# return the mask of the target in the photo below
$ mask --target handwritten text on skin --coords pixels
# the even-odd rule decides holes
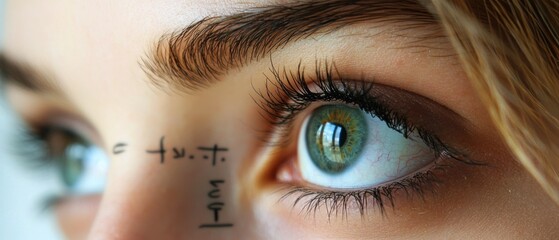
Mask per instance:
[[[171,153],[172,159],[177,160],[186,159],[195,160],[199,159],[206,160],[211,160],[211,166],[214,167],[219,163],[225,163],[227,158],[222,155],[227,152],[228,148],[221,147],[217,144],[210,146],[198,146],[195,151],[186,151],[186,147],[179,147],[175,146],[170,148],[166,148],[165,143],[165,138],[163,135],[159,141],[159,145],[157,149],[151,149],[145,150],[147,154],[155,154],[159,155],[159,160],[160,164],[164,164]],[[220,213],[227,204],[222,200],[221,187],[227,183],[224,179],[210,179],[209,183],[212,187],[207,195],[209,201],[207,208],[211,215],[211,221],[206,223],[200,224],[198,228],[222,228],[233,227],[233,223],[227,222],[223,222],[220,218]],[[125,153],[128,146],[128,144],[126,143],[121,142],[114,145],[113,150],[113,155],[119,155]]]

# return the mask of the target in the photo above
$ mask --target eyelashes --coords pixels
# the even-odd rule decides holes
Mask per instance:
[[[345,103],[366,102],[365,100],[369,97],[367,93],[372,88],[373,84],[363,81],[350,82],[342,81],[334,83],[333,66],[326,63],[322,65],[317,62],[317,66],[313,80],[308,83],[304,67],[299,62],[296,72],[288,72],[284,69],[282,73],[272,65],[271,71],[273,79],[267,77],[265,94],[260,91],[257,93],[265,103],[259,105],[267,114],[267,120],[274,125],[288,125],[292,121],[295,114],[309,106],[312,102],[321,101],[341,101]],[[315,91],[311,90],[310,85],[315,85],[319,91]],[[276,88],[274,91],[271,90],[269,84]],[[324,71],[321,70],[320,66],[324,66]],[[359,84],[359,87],[349,85],[355,85]]]
[[[49,152],[46,141],[46,132],[48,131],[48,127],[41,126],[37,127],[32,127],[24,125],[18,125],[15,132],[12,137],[13,140],[10,145],[10,151],[13,156],[17,156],[20,161],[25,168],[42,173],[56,168],[56,162],[49,157]],[[60,202],[63,197],[63,193],[55,192],[48,193],[40,199],[37,208],[40,213],[45,213],[49,211]]]
[[[428,131],[414,125],[402,114],[383,104],[372,93],[375,88],[375,82],[360,80],[344,80],[333,64],[327,62],[315,61],[316,69],[311,75],[306,74],[305,68],[299,62],[296,71],[280,70],[274,67],[273,63],[270,69],[273,78],[267,77],[264,92],[255,89],[259,99],[253,98],[263,112],[262,116],[276,129],[280,129],[281,135],[279,142],[268,142],[272,146],[282,145],[291,140],[289,134],[293,127],[293,121],[298,114],[315,102],[337,102],[354,105],[373,116],[385,122],[387,126],[401,133],[407,139],[411,133],[416,131],[427,146],[434,150],[436,156],[444,153],[461,160],[459,152],[447,146],[437,137]]]
[[[102,191],[106,177],[103,171],[108,160],[101,150],[92,144],[70,127],[66,127],[61,124],[52,123],[33,127],[19,128],[19,133],[15,139],[16,147],[14,148],[16,156],[21,156],[28,168],[40,170],[55,170],[51,173],[56,173],[61,188],[43,198],[40,205],[42,211],[49,210],[70,195],[76,196],[99,193]]]
[[[25,166],[32,169],[41,170],[46,169],[54,164],[48,156],[48,149],[45,138],[46,131],[49,130],[45,127],[32,128],[28,126],[21,126],[17,129],[17,133],[14,136],[13,146],[11,149],[15,156],[19,156],[24,162]]]
[[[395,208],[395,199],[394,194],[399,191],[404,191],[408,198],[414,195],[418,196],[423,200],[426,193],[436,194],[438,186],[443,183],[439,179],[434,172],[445,170],[445,165],[438,165],[434,168],[424,172],[419,172],[408,178],[379,187],[352,191],[338,191],[318,190],[301,187],[289,187],[286,194],[281,197],[279,201],[284,201],[292,196],[296,197],[293,201],[292,208],[296,207],[300,204],[300,212],[308,216],[315,215],[316,211],[322,207],[325,209],[329,221],[331,217],[336,217],[340,215],[347,218],[348,210],[354,208],[358,211],[361,216],[364,216],[369,208],[376,209],[384,216],[386,213],[386,207]]]
[[[315,65],[315,70],[308,73],[300,62],[294,71],[289,71],[285,68],[281,70],[272,65],[270,69],[271,77],[267,76],[265,89],[261,91],[255,90],[259,98],[253,98],[262,110],[261,114],[272,127],[271,133],[279,133],[279,137],[266,141],[271,146],[282,147],[292,141],[291,134],[295,128],[295,121],[303,111],[316,102],[334,102],[352,105],[369,114],[385,122],[387,126],[402,134],[406,138],[410,138],[413,132],[431,149],[434,159],[432,166],[428,169],[423,169],[403,178],[373,187],[355,190],[319,189],[303,185],[295,186],[286,186],[283,190],[287,192],[279,200],[283,201],[289,199],[293,201],[292,208],[299,207],[301,212],[313,216],[319,209],[324,209],[329,218],[338,214],[347,215],[348,209],[355,209],[363,216],[369,208],[376,208],[384,216],[386,207],[394,208],[395,202],[399,199],[394,196],[396,192],[404,192],[407,196],[416,195],[423,199],[426,193],[435,194],[442,181],[445,170],[451,167],[455,167],[450,160],[454,160],[473,166],[484,165],[483,163],[469,159],[466,154],[451,147],[443,142],[433,132],[416,125],[408,117],[405,113],[398,112],[393,106],[385,105],[387,96],[383,96],[382,90],[378,90],[379,85],[373,82],[364,80],[345,80],[333,63],[316,60]],[[398,96],[393,94],[387,98],[394,98]]]

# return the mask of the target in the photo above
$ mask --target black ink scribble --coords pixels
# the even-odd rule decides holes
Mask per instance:
[[[208,193],[208,197],[214,199],[219,198],[220,196],[220,189],[218,188],[218,184],[221,184],[226,182],[223,180],[210,180],[210,184],[214,187],[216,188],[214,189]]]
[[[146,150],[147,153],[154,154],[160,154],[160,163],[163,164],[165,160],[165,156],[166,150],[164,147],[164,141],[165,137],[163,135],[160,140],[160,146],[159,150]]]
[[[226,182],[223,180],[210,180],[210,183],[213,187],[218,188],[218,184],[221,184]]]
[[[184,158],[186,154],[185,149],[183,148],[177,149],[179,148],[173,148],[174,155],[173,158],[176,159]]]
[[[208,209],[213,211],[214,215],[214,222],[219,222],[219,213],[225,205],[223,202],[212,202],[214,203],[210,203],[207,207]]]
[[[113,154],[116,155],[120,154],[125,152],[125,147],[126,149],[127,145],[126,143],[117,143],[113,148]]]
[[[187,156],[187,152],[184,147],[172,146],[169,151],[172,152],[172,159],[179,160],[177,159],[189,158],[191,161],[199,157],[205,160],[211,160],[213,167],[219,162],[225,162],[227,157],[219,156],[221,152],[227,152],[228,148],[223,147],[219,147],[218,144],[215,144],[211,147],[198,147],[197,149],[201,151],[206,152],[206,154],[195,155],[190,152]],[[164,164],[167,152],[168,152],[165,146],[165,136],[160,138],[159,149],[155,150],[146,150],[147,153],[152,154],[158,154],[160,157],[160,163]],[[119,144],[120,148],[115,147],[118,153],[122,153],[126,144],[120,146]]]
[[[201,228],[214,228],[229,227],[233,227],[233,224],[227,223],[225,224],[203,224],[198,227]]]
[[[226,181],[221,179],[217,180],[210,180],[209,183],[213,188],[208,193],[208,197],[213,200],[207,205],[207,209],[212,211],[213,215],[213,223],[208,223],[199,225],[199,228],[216,228],[229,227],[233,227],[233,223],[221,223],[219,216],[220,211],[225,207],[225,203],[218,200],[221,196],[220,193],[221,189],[219,187],[220,184],[224,184]]]
[[[204,151],[208,151],[212,152],[212,166],[215,166],[216,164],[217,156],[218,152],[225,152],[229,150],[227,148],[219,147],[218,146],[216,143],[213,147],[198,147],[198,149]],[[225,158],[221,158],[221,161],[224,162],[225,160]],[[207,158],[206,154],[203,158]]]

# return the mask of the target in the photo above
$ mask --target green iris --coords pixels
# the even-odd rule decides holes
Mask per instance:
[[[306,140],[308,151],[313,162],[317,167],[326,172],[332,174],[341,173],[355,162],[358,158],[363,149],[368,134],[366,117],[361,110],[344,105],[326,105],[316,109],[313,113],[309,120],[306,132]]]
[[[85,170],[85,162],[83,158],[87,150],[88,146],[77,143],[75,143],[68,146],[66,150],[66,154],[60,158],[61,164],[61,171],[62,179],[66,186],[72,189],[82,176]]]
[[[49,141],[51,152],[51,158],[57,163],[61,179],[67,188],[72,189],[84,174],[85,168],[85,157],[87,156],[87,152],[92,146],[80,137],[68,131],[59,129],[50,130],[48,143]]]

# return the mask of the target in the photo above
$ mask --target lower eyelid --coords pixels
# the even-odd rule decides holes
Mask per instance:
[[[354,216],[358,218],[362,218],[366,215],[374,214],[382,216],[388,214],[388,209],[397,210],[402,206],[409,205],[410,201],[419,201],[419,204],[429,205],[438,200],[438,196],[446,193],[440,189],[446,189],[450,187],[445,185],[449,176],[445,173],[457,165],[445,163],[443,164],[432,165],[430,169],[417,172],[410,176],[378,186],[379,187],[345,191],[318,189],[307,186],[294,186],[285,184],[280,187],[282,194],[279,198],[278,203],[287,204],[286,207],[294,210],[299,213],[304,217],[326,217],[333,220],[342,213],[347,217]]]

